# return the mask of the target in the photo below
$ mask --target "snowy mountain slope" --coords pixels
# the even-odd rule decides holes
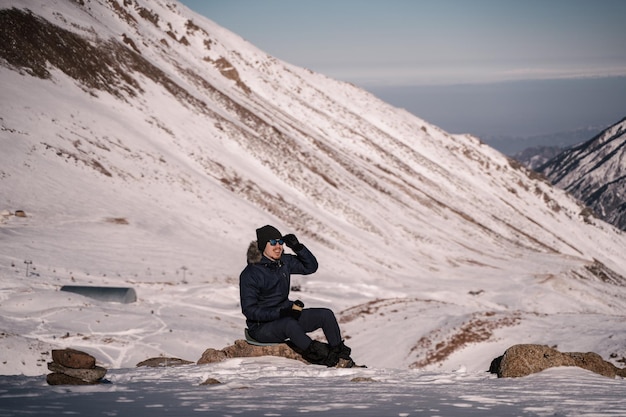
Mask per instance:
[[[622,230],[626,230],[626,205],[624,197],[626,193],[626,119],[623,119],[586,142],[563,152],[553,158],[537,169],[544,174],[556,185],[568,191],[594,210],[600,218],[614,225]]]
[[[293,277],[305,304],[328,306],[340,313],[343,329],[357,360],[392,367],[455,367],[462,363],[480,371],[512,344],[520,342],[551,343],[570,350],[594,350],[607,358],[624,356],[626,298],[624,252],[626,237],[612,226],[585,215],[583,205],[469,135],[451,135],[405,111],[391,107],[358,88],[276,60],[212,22],[171,1],[18,2],[4,0],[0,12],[3,43],[0,72],[3,98],[0,113],[0,210],[26,210],[26,219],[8,215],[0,226],[0,273],[4,284],[0,302],[4,346],[16,355],[2,364],[3,373],[41,374],[41,351],[57,345],[84,348],[112,367],[128,367],[149,356],[165,355],[197,360],[206,347],[220,348],[241,336],[244,320],[239,310],[237,282],[254,229],[269,222],[285,233],[294,231],[320,259],[320,271],[308,278]],[[108,304],[57,291],[67,283],[136,287],[140,300],[134,305]],[[32,261],[35,273],[25,278],[25,261]]]

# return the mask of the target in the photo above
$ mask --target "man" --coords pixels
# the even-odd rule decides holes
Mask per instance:
[[[242,311],[246,318],[249,335],[259,342],[276,343],[283,342],[287,339],[300,350],[304,359],[312,363],[331,367],[337,365],[340,359],[348,360],[350,365],[354,363],[350,357],[351,349],[343,343],[337,321],[333,312],[325,308],[303,308],[304,304],[299,300],[289,301],[290,281],[290,274],[308,275],[315,272],[319,266],[315,257],[293,234],[282,235],[274,226],[266,225],[256,230],[257,241],[250,244],[247,255],[247,265],[240,275],[240,294]],[[328,344],[312,340],[306,333],[322,328]],[[283,244],[287,245],[295,254],[284,254]]]

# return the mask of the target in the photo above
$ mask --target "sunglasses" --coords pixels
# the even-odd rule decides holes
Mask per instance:
[[[284,242],[283,239],[270,239],[269,242],[271,246],[275,246],[276,244],[283,245]]]

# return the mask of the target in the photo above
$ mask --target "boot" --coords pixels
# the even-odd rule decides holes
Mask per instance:
[[[311,343],[307,349],[302,353],[302,357],[307,361],[313,364],[324,365],[328,367],[332,367],[338,364],[339,358],[337,353],[333,352],[327,344],[315,340],[311,342]]]
[[[351,348],[345,345],[343,341],[341,341],[341,343],[337,346],[331,347],[331,351],[332,351],[341,359],[352,360],[350,356],[351,352]]]

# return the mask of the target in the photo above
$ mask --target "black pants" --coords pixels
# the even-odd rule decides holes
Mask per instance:
[[[310,344],[312,339],[306,334],[321,328],[330,346],[337,346],[342,342],[339,326],[334,314],[330,309],[322,308],[307,308],[302,311],[301,317],[297,320],[289,317],[279,319],[271,322],[263,323],[249,327],[250,335],[257,340],[265,343],[282,342],[288,339],[300,349],[305,350]]]

